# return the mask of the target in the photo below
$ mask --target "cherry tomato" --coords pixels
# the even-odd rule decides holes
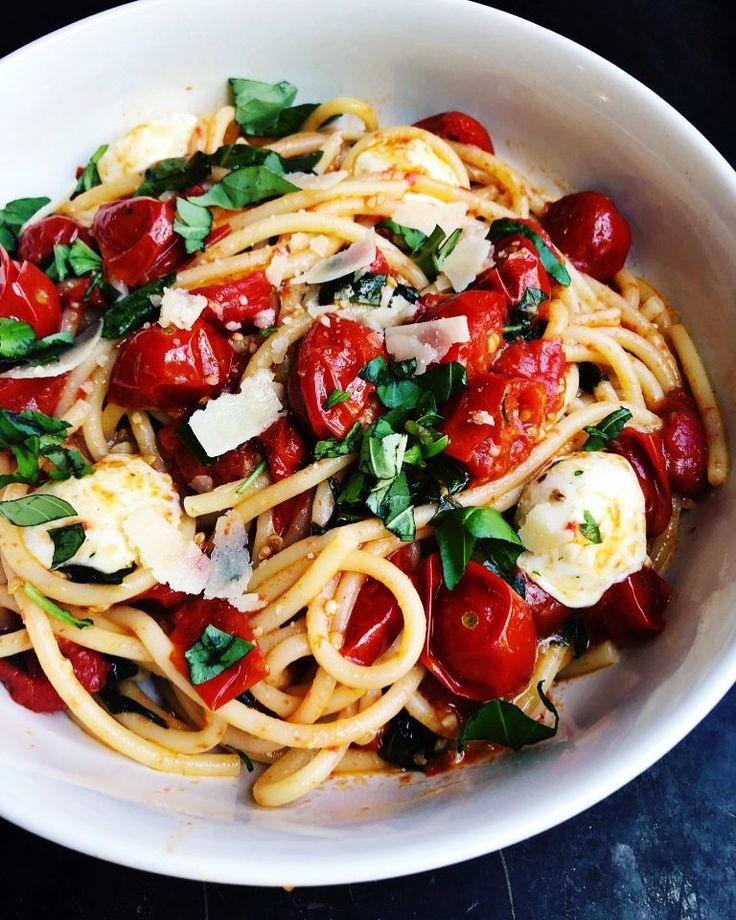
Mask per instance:
[[[600,193],[592,191],[583,191],[563,197],[549,206],[544,217],[544,225],[554,242],[578,270],[586,273],[601,281],[607,281],[623,268],[631,245],[631,233],[628,223],[610,198]]]
[[[54,245],[62,244],[69,245],[79,238],[88,245],[93,245],[92,238],[88,230],[72,218],[61,215],[53,215],[36,222],[25,229],[19,237],[18,248],[19,258],[33,263],[38,266],[42,265],[49,261],[54,256]]]
[[[647,530],[648,536],[655,536],[664,531],[670,519],[672,511],[670,482],[668,478],[666,460],[661,436],[658,432],[650,433],[641,432],[633,428],[625,427],[617,438],[609,442],[609,449],[627,459],[635,472],[644,496]]]
[[[88,305],[98,308],[104,308],[107,304],[98,286],[89,293],[89,297],[85,298],[92,282],[92,276],[88,274],[77,278],[70,278],[58,283],[57,288],[60,296],[63,310],[77,310],[83,312]]]
[[[308,513],[311,509],[312,496],[310,492],[305,492],[281,503],[273,509],[272,520],[274,531],[278,536],[284,536],[290,528],[300,516]]]
[[[209,464],[202,463],[189,449],[181,439],[177,431],[179,423],[175,422],[162,428],[158,434],[158,441],[161,454],[178,485],[192,488],[191,483],[199,478],[203,478],[203,485],[210,479],[213,486],[218,486],[239,479],[247,478],[261,460],[261,456],[254,446],[248,442],[237,447],[216,458]]]
[[[487,152],[493,154],[494,148],[490,135],[484,126],[475,118],[465,113],[457,111],[448,111],[421,120],[415,123],[415,126],[430,132],[448,141],[474,145]]]
[[[676,389],[669,394],[658,410],[663,422],[661,433],[668,476],[673,490],[685,496],[696,496],[702,493],[707,485],[707,445],[702,421],[691,397],[683,389]]]
[[[204,397],[214,397],[224,390],[237,367],[236,354],[229,341],[211,324],[199,318],[189,331],[176,328],[164,329],[155,324],[140,330],[120,345],[113,370],[108,395],[110,402],[128,408],[160,409],[166,411],[175,411],[191,407]]]
[[[221,284],[194,289],[189,293],[205,296],[209,304],[203,314],[204,318],[214,320],[230,331],[234,331],[252,327],[265,328],[273,325],[276,317],[275,290],[262,271],[256,271],[236,280],[232,280]]]
[[[565,373],[567,364],[561,340],[554,338],[510,343],[497,353],[492,366],[493,372],[509,376],[539,381],[544,385],[547,397],[546,414],[555,414],[562,405],[565,389]]]
[[[84,688],[90,693],[97,693],[105,686],[110,670],[110,661],[100,653],[94,650],[85,648],[69,640],[58,638],[59,651],[72,663],[75,675]]]
[[[484,481],[496,479],[523,461],[530,451],[546,414],[546,391],[543,383],[519,378],[510,379],[495,373],[478,376],[450,405],[440,431],[450,437],[445,453],[465,464],[472,476]]]
[[[17,412],[28,410],[36,410],[48,415],[52,415],[59,401],[67,376],[66,374],[50,378],[28,379],[0,379],[0,408],[8,409]]]
[[[558,632],[573,612],[570,608],[560,602],[549,594],[520,569],[515,569],[515,575],[524,582],[525,600],[534,621],[538,636],[547,636]]]
[[[384,585],[369,577],[361,588],[350,615],[344,635],[341,653],[347,659],[361,665],[370,665],[389,648],[401,631],[403,624],[403,615],[394,595]],[[419,548],[417,543],[408,543],[393,553],[387,558],[407,574],[412,574],[419,560]]]
[[[531,676],[536,656],[536,636],[534,622],[525,602],[507,583],[478,563],[469,562],[464,574],[453,590],[449,592],[441,581],[441,566],[438,554],[434,554],[423,563],[424,588],[428,627],[422,662],[442,683],[458,696],[481,701],[502,697],[521,689]]]
[[[272,480],[277,481],[293,474],[303,466],[307,458],[307,452],[305,444],[288,417],[282,416],[257,438],[265,450]]]
[[[313,324],[303,339],[296,364],[290,379],[289,395],[292,406],[298,406],[298,399],[292,400],[292,393],[301,394],[307,419],[312,430],[318,438],[337,437],[342,438],[367,409],[375,387],[357,376],[366,363],[380,355],[386,357],[381,335],[370,328],[352,320],[329,314],[329,324],[318,321]],[[325,401],[335,389],[350,393],[348,400],[326,410]]]
[[[131,603],[148,602],[152,604],[157,608],[165,610],[170,610],[184,603],[190,596],[186,592],[175,590],[166,584],[160,583],[131,599]]]
[[[101,251],[107,276],[131,287],[142,286],[175,269],[187,258],[182,238],[174,232],[175,207],[172,200],[164,201],[144,196],[101,205],[96,214],[92,231]]]
[[[539,258],[536,248],[532,242],[521,234],[516,234],[505,238],[497,248],[495,256],[496,267],[485,272],[475,284],[475,288],[495,290],[506,296],[509,306],[517,305],[527,289],[541,290],[549,299],[551,292],[550,279]]]
[[[502,331],[507,319],[507,307],[503,296],[496,292],[481,290],[469,290],[440,302],[430,313],[427,318],[431,320],[462,316],[467,317],[470,337],[468,342],[454,345],[442,359],[442,363],[457,362],[465,365],[469,380],[486,372],[502,339]]]
[[[618,639],[628,634],[643,636],[661,632],[665,625],[663,614],[672,597],[672,592],[666,581],[652,568],[645,568],[610,587],[596,605],[588,609],[584,615],[584,620],[589,629],[612,639]]]
[[[0,317],[16,319],[30,325],[39,339],[58,331],[61,323],[61,304],[59,295],[53,282],[38,268],[30,262],[18,262],[11,260],[4,248],[0,247]]]
[[[367,271],[376,274],[383,274],[394,277],[397,275],[390,267],[382,252],[378,249],[376,249],[376,254],[372,263],[368,266]]]
[[[223,600],[205,600],[197,598],[185,602],[173,615],[174,628],[170,636],[173,647],[170,660],[189,679],[189,666],[184,653],[197,642],[208,625],[248,641],[256,646],[237,662],[215,677],[195,686],[196,691],[210,709],[216,709],[238,696],[266,676],[267,670],[262,652],[256,644],[253,632],[245,615]]]

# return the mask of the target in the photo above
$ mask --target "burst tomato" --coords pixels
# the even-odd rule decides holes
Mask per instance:
[[[230,331],[240,330],[253,327],[265,328],[273,325],[276,317],[275,290],[262,271],[255,271],[241,278],[192,290],[190,294],[206,296],[209,305],[203,314],[206,319],[213,319]]]
[[[61,215],[53,215],[32,224],[23,231],[19,238],[18,247],[18,254],[20,259],[29,261],[38,266],[42,265],[51,260],[54,254],[54,246],[59,244],[68,245],[79,239],[88,245],[93,245],[92,238],[88,230],[72,218]]]
[[[280,418],[257,438],[265,450],[272,479],[277,481],[291,475],[303,466],[307,458],[307,451],[304,442],[288,417]]]
[[[426,318],[431,320],[462,316],[467,317],[470,341],[452,346],[442,359],[442,363],[459,362],[465,366],[469,379],[486,372],[497,349],[502,340],[502,331],[507,319],[507,309],[504,297],[496,292],[484,290],[469,290],[437,303]]]
[[[11,259],[4,248],[0,246],[0,317],[15,319],[28,324],[32,327],[38,339],[58,331],[61,323],[61,301],[53,281],[31,262],[17,262]]]
[[[463,112],[457,111],[449,111],[431,116],[416,122],[415,126],[430,132],[448,141],[474,145],[487,152],[493,154],[494,148],[491,138],[486,128],[475,118]]]
[[[662,439],[667,471],[672,489],[683,495],[696,496],[702,493],[707,485],[707,446],[703,424],[692,399],[683,389],[677,389],[670,393],[658,410],[663,422]]]
[[[0,408],[9,409],[16,412],[31,410],[39,411],[48,415],[53,414],[59,400],[67,375],[61,375],[53,378],[24,379],[0,379]]]
[[[493,371],[507,376],[539,381],[544,385],[547,397],[547,414],[557,412],[562,404],[565,388],[564,381],[567,364],[561,339],[540,339],[529,341],[519,341],[506,345],[497,355],[492,366]]]
[[[660,633],[665,624],[663,614],[672,597],[672,592],[666,581],[652,568],[645,568],[610,587],[596,605],[585,611],[584,620],[589,629],[612,639],[618,639],[628,634],[643,636]]]
[[[619,454],[627,459],[635,472],[644,496],[647,530],[649,536],[655,536],[664,531],[670,519],[672,511],[670,482],[668,478],[666,461],[661,434],[657,432],[645,433],[626,426],[617,438],[609,442],[609,449]]]

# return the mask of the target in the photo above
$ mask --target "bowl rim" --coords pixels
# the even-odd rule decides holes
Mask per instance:
[[[677,715],[653,731],[647,743],[616,757],[616,768],[579,777],[577,786],[554,796],[522,820],[501,831],[490,822],[446,836],[441,850],[430,841],[403,848],[401,863],[358,861],[351,857],[330,863],[329,871],[306,853],[303,865],[289,868],[289,883],[301,886],[342,884],[393,878],[452,865],[516,844],[576,816],[611,795],[653,765],[697,726],[736,683],[736,642],[721,655],[717,667],[702,677],[697,691],[680,702]],[[66,824],[63,810],[47,799],[43,808],[27,810],[21,797],[16,798],[0,784],[0,815],[19,826],[58,844],[98,858],[145,871],[183,878],[224,883],[278,886],[285,884],[283,866],[242,860],[241,853],[213,865],[205,858],[180,850],[172,854],[121,835],[96,834],[84,819]],[[432,5],[456,13],[474,7],[473,14],[543,36],[572,54],[592,72],[641,105],[650,117],[668,126],[679,148],[684,148],[703,163],[719,183],[728,188],[736,202],[736,172],[717,148],[666,100],[617,65],[575,41],[514,14],[465,0],[431,0]],[[105,21],[110,24],[123,18],[137,16],[141,9],[176,5],[177,0],[137,0],[99,12],[60,28],[13,51],[0,60],[0,84],[10,66]]]

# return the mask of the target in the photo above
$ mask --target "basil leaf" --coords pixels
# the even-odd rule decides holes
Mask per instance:
[[[424,771],[430,759],[444,753],[448,746],[448,740],[437,735],[403,710],[390,723],[381,740],[378,751],[379,756],[385,761],[406,770]]]
[[[382,520],[387,529],[402,540],[407,542],[415,539],[415,524],[412,499],[406,474],[402,472],[391,480],[379,481],[366,498],[366,506],[378,517]]]
[[[143,182],[135,192],[135,196],[150,196],[157,197],[167,191],[182,191],[207,179],[211,173],[212,163],[220,150],[210,157],[202,152],[195,153],[192,157],[179,157],[162,159],[146,169]]]
[[[79,522],[65,527],[51,528],[47,532],[54,545],[54,549],[51,568],[56,568],[74,556],[86,539],[84,528]]]
[[[516,307],[509,317],[510,323],[504,327],[503,332],[504,338],[510,342],[520,339],[528,340],[532,338],[539,327],[533,325],[538,313],[539,306],[545,301],[549,299],[546,293],[536,288],[527,287]]]
[[[68,260],[70,265],[76,276],[81,276],[90,272],[95,272],[101,269],[102,261],[101,256],[93,250],[81,239],[77,239],[72,244],[69,250]]]
[[[100,700],[111,714],[132,713],[143,716],[162,728],[168,728],[167,722],[156,713],[148,709],[136,700],[123,694],[113,687],[104,687],[97,695]]]
[[[76,515],[75,509],[66,501],[51,494],[39,493],[34,493],[14,500],[0,501],[0,514],[13,524],[20,527],[33,526]]]
[[[478,539],[498,541],[515,545],[523,548],[519,537],[498,511],[490,508],[471,507],[453,509],[440,512],[433,520],[435,538],[439,546],[444,580],[448,590],[452,590],[461,579],[474,550]]]
[[[457,395],[467,386],[467,375],[465,367],[457,362],[450,362],[445,364],[441,364],[434,368],[415,378],[415,382],[421,387],[433,394],[438,404],[445,402]]]
[[[34,410],[25,410],[17,413],[7,409],[0,409],[0,449],[7,448],[14,444],[19,444],[33,436],[54,435],[58,436],[63,440],[69,427],[70,423]]]
[[[594,426],[585,426],[583,430],[589,435],[581,449],[591,452],[604,449],[608,441],[616,438],[621,432],[626,424],[632,417],[631,412],[622,406],[618,409],[611,413]]]
[[[0,449],[11,449],[19,466],[16,473],[0,476],[0,487],[12,482],[36,483],[40,474],[39,457],[45,457],[56,467],[47,471],[50,479],[65,479],[72,475],[78,478],[92,471],[78,451],[61,447],[70,424],[30,409],[19,413],[0,408]]]
[[[554,716],[554,725],[550,726],[532,719],[516,706],[504,700],[498,699],[483,704],[465,723],[458,739],[458,746],[461,750],[468,741],[478,740],[496,743],[518,750],[524,746],[535,744],[555,736],[559,726],[559,715],[555,707],[542,690],[544,681],[540,681],[536,688],[543,704]]]
[[[572,648],[573,658],[578,658],[587,650],[589,643],[589,638],[586,629],[582,620],[573,617],[566,622],[562,632],[562,639]]]
[[[318,460],[334,457],[343,456],[357,452],[360,448],[363,436],[363,431],[359,422],[355,422],[342,440],[338,438],[330,438],[317,441],[315,448],[315,459]]]
[[[173,224],[174,231],[184,239],[187,253],[192,253],[204,250],[206,238],[210,235],[212,224],[212,215],[208,209],[183,198],[176,198],[176,218]]]
[[[281,112],[275,124],[269,132],[272,137],[277,138],[284,137],[299,131],[306,120],[319,105],[316,103],[303,103],[298,105],[288,107]]]
[[[41,445],[39,453],[53,464],[55,468],[47,470],[48,478],[54,481],[64,480],[73,477],[79,479],[94,472],[93,467],[89,466],[79,451],[75,449],[64,448],[53,445]]]
[[[345,402],[351,398],[350,393],[346,391],[338,389],[333,389],[325,401],[324,405],[324,409],[327,410]]]
[[[37,197],[35,198],[22,198],[9,201],[0,211],[0,244],[10,253],[14,252],[17,244],[19,233],[22,227],[38,210],[50,203],[50,197]]]
[[[582,535],[593,544],[602,544],[602,539],[599,527],[589,510],[585,509],[583,513],[584,517],[584,523],[579,523],[578,526]]]
[[[289,182],[279,174],[266,166],[247,166],[230,172],[203,194],[189,199],[190,203],[201,206],[217,206],[227,209],[234,210],[297,190],[297,186]]]
[[[436,226],[432,233],[414,253],[415,262],[424,273],[430,281],[434,281],[441,270],[442,264],[454,249],[462,233],[461,228],[457,228],[447,237],[440,226]]]
[[[12,318],[0,317],[0,358],[12,360],[25,357],[31,350],[36,341],[35,333],[33,327],[26,323]]]
[[[57,571],[63,574],[71,581],[75,583],[90,584],[119,585],[123,583],[124,578],[136,570],[136,566],[130,566],[108,573],[96,569],[90,566],[73,564],[59,567]]]
[[[222,673],[245,657],[255,646],[246,640],[219,629],[210,624],[205,628],[197,642],[183,653],[188,663],[191,682],[195,686],[206,682]]]
[[[210,466],[215,462],[214,458],[209,457],[192,430],[188,422],[184,421],[176,429],[176,433],[183,444],[186,448],[199,462],[205,466]]]
[[[74,336],[69,332],[58,332],[45,337],[35,342],[33,346],[25,357],[31,363],[35,365],[41,365],[49,363],[58,359],[60,355],[67,351],[75,342]]]
[[[393,420],[384,416],[365,430],[361,447],[359,468],[364,472],[378,479],[391,479],[397,476],[400,472],[408,439],[405,433],[397,432],[392,425]]]
[[[339,493],[336,498],[337,505],[346,504],[356,504],[364,501],[367,496],[369,490],[368,485],[368,477],[363,473],[359,471],[353,474],[347,482],[344,488]]]
[[[359,372],[359,377],[375,385],[378,398],[387,408],[413,409],[417,407],[424,392],[412,378],[416,367],[416,362],[413,358],[407,361],[387,363],[382,356],[378,356],[364,366]]]
[[[541,262],[546,271],[560,284],[564,286],[569,286],[571,282],[570,276],[564,265],[550,249],[544,241],[540,234],[523,222],[507,218],[503,218],[492,221],[487,238],[493,241],[515,234],[523,235],[533,243],[537,250]]]
[[[292,105],[297,93],[297,88],[286,80],[273,84],[242,78],[230,78],[229,82],[235,108],[235,119],[240,126],[244,134],[260,136],[267,135],[278,126],[281,113]]]
[[[98,171],[97,164],[108,148],[109,145],[103,144],[96,149],[90,158],[85,167],[79,176],[76,184],[71,196],[72,199],[83,192],[87,191],[101,184],[101,180]]]
[[[236,489],[236,494],[242,494],[247,491],[250,486],[254,483],[263,472],[265,472],[268,466],[267,460],[263,459],[259,463]]]
[[[176,279],[176,274],[172,273],[154,281],[147,285],[120,299],[106,311],[103,318],[102,337],[108,339],[115,339],[126,335],[138,329],[146,323],[156,320],[160,313],[160,307],[151,302],[151,296],[161,294],[164,288],[172,285]]]
[[[24,593],[35,603],[48,614],[62,621],[79,629],[83,629],[94,625],[93,619],[87,618],[79,619],[65,608],[59,606],[39,592],[32,584],[26,582],[23,587]]]
[[[296,157],[292,157],[283,159],[283,165],[285,172],[296,172],[313,173],[315,167],[323,157],[323,150],[318,150],[311,153]],[[309,107],[311,110],[312,106],[310,103]],[[295,111],[293,109],[286,111]]]
[[[419,251],[427,239],[427,235],[423,231],[405,226],[399,224],[391,220],[385,220],[377,223],[377,228],[383,228],[390,231],[392,242],[399,248],[406,252],[413,254]]]

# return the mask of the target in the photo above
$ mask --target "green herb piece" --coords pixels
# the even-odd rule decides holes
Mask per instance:
[[[327,410],[332,408],[347,401],[351,398],[350,393],[346,391],[338,389],[333,389],[325,401],[324,405],[324,409]]]
[[[201,463],[205,466],[211,466],[214,462],[214,458],[210,457],[206,452],[192,430],[188,422],[184,421],[176,428],[176,432],[180,440],[190,453]]]
[[[570,276],[564,265],[554,254],[544,241],[540,234],[523,222],[507,218],[503,218],[492,221],[487,238],[493,241],[515,234],[523,235],[533,243],[537,250],[541,262],[546,271],[560,284],[564,286],[569,286],[571,282]]]
[[[206,682],[222,673],[245,657],[255,646],[246,640],[219,629],[209,623],[199,638],[184,654],[189,666],[190,680],[195,686]]]
[[[377,228],[384,228],[390,231],[393,243],[401,249],[412,254],[417,253],[427,239],[427,235],[423,231],[405,226],[399,224],[391,220],[384,220],[377,224]]]
[[[87,618],[77,618],[66,609],[59,606],[39,592],[32,584],[26,582],[23,587],[24,593],[45,612],[59,620],[79,629],[83,629],[94,625],[93,619]]]
[[[144,286],[119,300],[106,311],[103,318],[102,334],[103,338],[110,339],[119,338],[137,330],[147,322],[154,322],[160,314],[160,306],[154,304],[151,300],[152,295],[160,295],[166,287],[172,286],[176,279],[176,273],[171,273]]]
[[[234,210],[297,190],[299,189],[278,173],[265,166],[249,166],[232,171],[215,184],[206,192],[201,195],[188,199],[191,204],[202,206],[217,206],[227,209]]]
[[[496,743],[518,750],[522,747],[538,743],[553,737],[558,733],[559,715],[554,705],[542,690],[544,681],[540,681],[537,686],[537,690],[544,707],[554,715],[554,725],[550,726],[529,717],[518,706],[501,699],[493,700],[482,705],[465,723],[458,739],[458,746],[461,750],[468,741],[484,741]]]
[[[357,452],[360,448],[363,436],[363,431],[359,422],[355,422],[343,439],[335,438],[322,439],[316,442],[315,449],[315,459],[318,460],[334,457],[343,456]]]
[[[259,334],[264,338],[268,338],[269,337],[278,331],[279,326],[270,326],[259,330]]]
[[[619,435],[626,424],[632,417],[631,412],[622,406],[618,409],[611,413],[594,426],[585,426],[584,430],[589,436],[583,445],[582,450],[591,452],[604,449],[608,441],[614,439]]]
[[[574,658],[578,658],[587,650],[589,643],[589,638],[586,629],[581,619],[573,618],[566,621],[562,634],[562,639],[571,647]]]
[[[157,162],[146,169],[143,182],[135,192],[135,196],[150,196],[157,197],[167,191],[181,191],[198,184],[207,179],[210,175],[213,163],[219,151],[210,156],[200,152],[195,153],[192,157],[182,157],[168,158]]]
[[[584,517],[584,523],[580,523],[578,526],[582,535],[593,544],[598,544],[602,543],[601,533],[597,523],[590,512],[586,509],[583,513]]]
[[[316,103],[303,103],[298,105],[288,107],[281,112],[274,127],[269,131],[271,137],[278,138],[284,137],[299,131],[306,120],[319,105]]]
[[[533,325],[538,313],[539,306],[545,301],[549,299],[546,293],[536,288],[526,288],[520,300],[509,317],[510,323],[504,327],[503,332],[504,337],[507,341],[512,342],[520,339],[528,340],[534,337],[537,330],[542,328]]]
[[[61,447],[67,435],[69,423],[30,409],[19,413],[0,408],[0,449],[9,449],[14,455],[19,467],[15,473],[0,476],[0,488],[14,481],[31,485],[38,481],[41,472],[39,462],[41,458],[46,458],[55,468],[47,469],[48,477],[54,479],[64,479],[74,476],[78,478],[92,471],[78,451]]]
[[[27,323],[11,318],[0,317],[0,358],[11,360],[22,358],[29,354],[36,342],[36,337],[33,328]]]
[[[136,571],[136,566],[130,566],[108,573],[94,568],[90,566],[73,564],[59,567],[57,571],[73,582],[87,584],[120,585],[128,575]]]
[[[509,584],[523,599],[526,595],[525,582],[521,576],[517,574],[515,568],[518,557],[523,551],[523,546],[498,540],[480,540],[476,545],[474,556],[482,565]]]
[[[576,470],[575,470],[573,475],[576,477],[583,475],[584,471],[580,469]]]
[[[361,378],[375,385],[378,398],[387,408],[394,409],[398,408],[407,409],[412,409],[417,407],[424,392],[413,379],[416,368],[416,361],[412,359],[405,361],[387,363],[383,356],[378,356],[366,364],[358,373]]]
[[[183,198],[176,198],[176,218],[173,224],[174,231],[184,239],[187,253],[192,253],[204,250],[206,239],[209,235],[212,227],[212,214],[208,209]]]
[[[101,269],[102,261],[101,256],[93,250],[80,238],[74,241],[69,250],[69,263],[76,276],[81,276],[90,272],[94,273]]]
[[[477,540],[497,541],[523,548],[519,536],[496,509],[477,507],[452,509],[441,511],[433,520],[435,538],[439,546],[444,580],[448,590],[452,590],[460,580],[474,551]]]
[[[405,542],[415,540],[415,524],[413,504],[406,473],[401,471],[395,478],[380,481],[370,492],[365,502],[367,506],[377,517],[381,519],[388,530]]]
[[[55,244],[53,261],[46,270],[46,274],[54,280],[63,281],[72,272],[77,278],[91,273],[90,283],[83,296],[83,300],[88,300],[95,288],[100,288],[106,297],[113,289],[104,282],[104,277],[101,257],[82,240],[77,238],[71,245]]]
[[[390,723],[381,741],[378,752],[379,756],[385,761],[404,770],[424,771],[429,760],[445,752],[448,746],[448,740],[439,736],[402,710]]]
[[[442,264],[454,249],[463,231],[459,227],[447,237],[441,227],[437,226],[423,244],[414,254],[415,262],[431,282],[435,279],[442,269]]]
[[[315,167],[323,157],[323,150],[318,150],[311,153],[296,157],[282,158],[283,166],[285,172],[299,172],[310,173],[314,172]],[[288,111],[295,111],[293,109]]]
[[[260,462],[243,482],[236,488],[236,494],[242,494],[252,486],[262,473],[266,471],[268,465],[265,459]]]
[[[104,144],[96,149],[90,158],[85,167],[79,176],[71,197],[72,198],[101,184],[101,181],[98,170],[97,165],[102,157],[108,149],[108,145]]]
[[[14,500],[0,501],[0,514],[17,527],[33,526],[76,515],[75,509],[66,501],[51,494],[39,493],[33,493]]]
[[[123,694],[113,687],[104,687],[97,695],[106,708],[111,714],[132,713],[143,716],[161,728],[168,728],[167,722],[156,713],[148,709],[136,700]]]
[[[400,473],[408,438],[406,434],[397,430],[405,420],[405,413],[397,411],[387,414],[368,427],[364,433],[361,448],[359,469],[377,479],[392,479]]]
[[[0,246],[4,247],[10,255],[14,252],[17,245],[18,237],[22,227],[35,213],[50,202],[49,197],[39,197],[35,198],[22,198],[9,201],[0,211]]]
[[[62,527],[52,528],[47,531],[54,545],[54,549],[51,568],[54,569],[66,562],[75,555],[85,540],[85,532],[82,524],[78,523]]]
[[[278,128],[281,114],[292,105],[297,93],[297,88],[291,83],[284,81],[273,84],[242,78],[230,78],[229,83],[231,88],[235,110],[235,118],[244,134],[258,136],[269,135]]]
[[[457,362],[448,362],[431,369],[415,378],[415,382],[425,390],[433,394],[438,404],[444,403],[461,392],[467,385],[467,375],[465,367]]]

